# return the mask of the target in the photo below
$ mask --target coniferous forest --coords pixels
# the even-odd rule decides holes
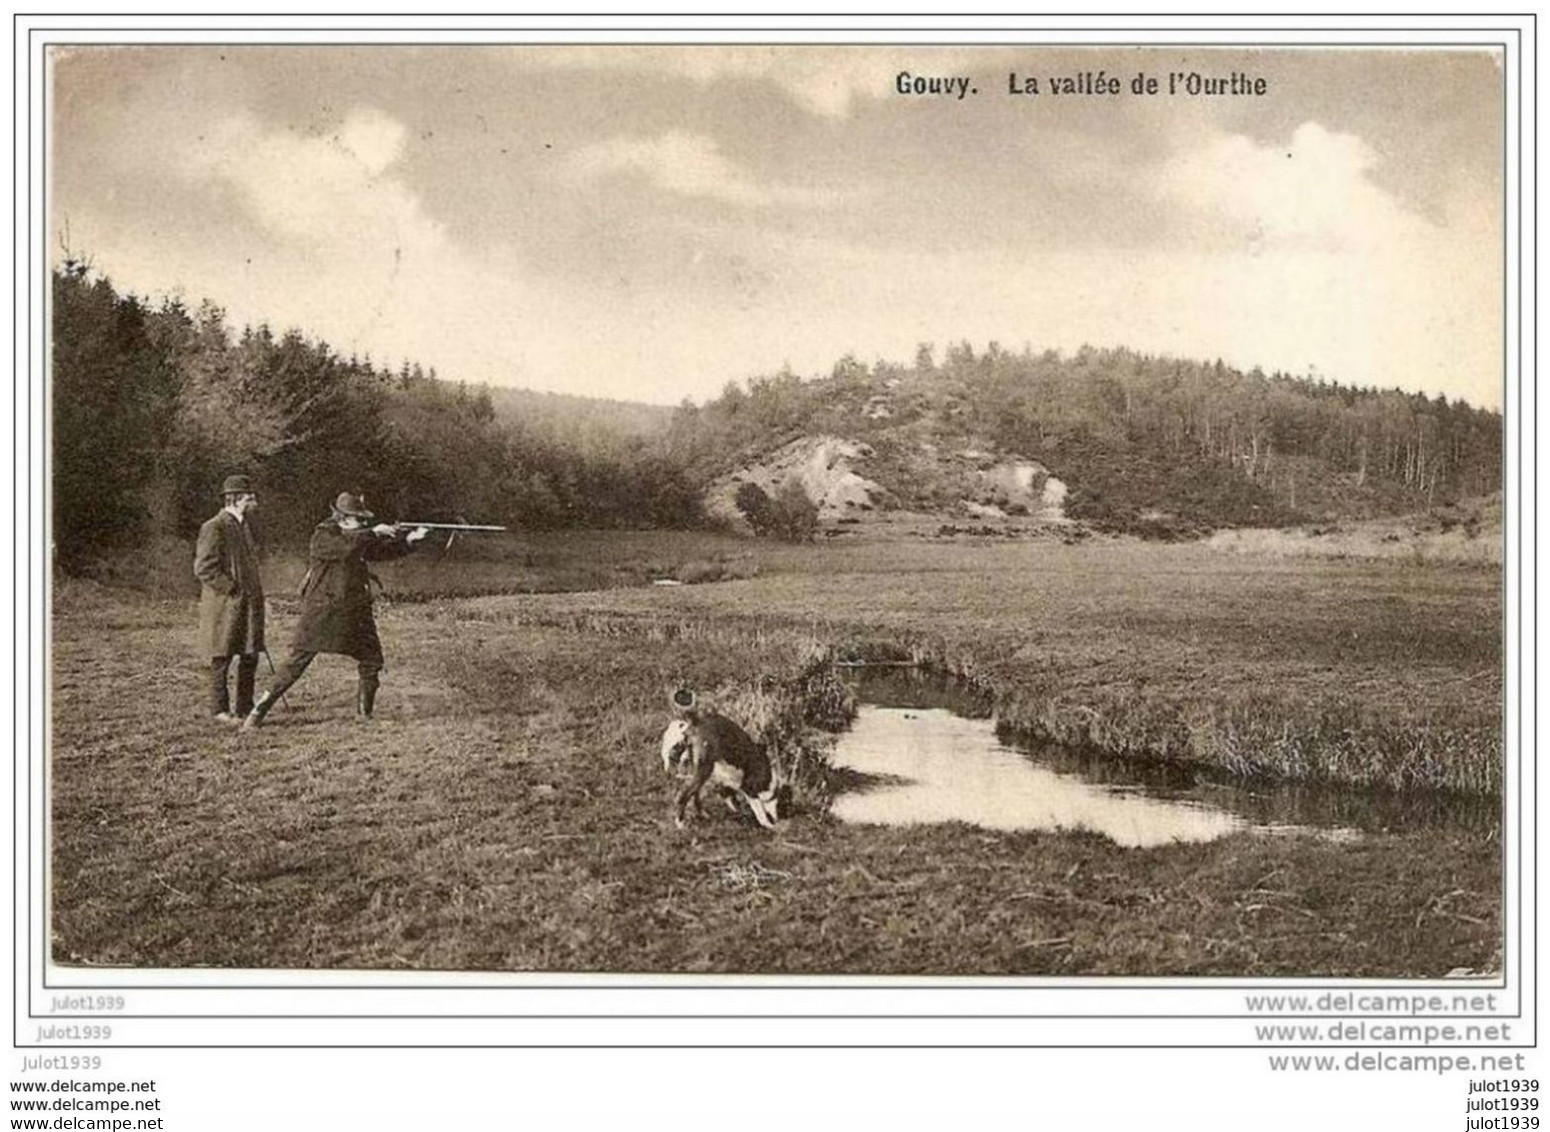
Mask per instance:
[[[571,428],[553,415],[531,421],[497,413],[490,391],[441,380],[411,362],[389,370],[292,331],[227,326],[222,310],[206,302],[193,311],[174,300],[151,306],[72,262],[53,276],[53,521],[57,561],[66,571],[80,569],[126,545],[158,536],[191,537],[219,504],[219,484],[228,473],[249,473],[261,486],[263,536],[272,545],[303,545],[340,490],[361,491],[380,518],[501,523],[527,528],[687,525],[698,515],[691,487],[649,439],[584,421]]]

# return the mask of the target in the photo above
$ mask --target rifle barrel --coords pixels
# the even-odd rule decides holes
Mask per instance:
[[[441,530],[475,532],[505,532],[509,529],[505,526],[491,525],[453,524],[428,522],[400,521],[395,526],[407,528],[422,528],[430,530]]]

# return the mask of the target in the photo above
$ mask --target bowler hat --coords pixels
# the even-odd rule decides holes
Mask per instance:
[[[344,492],[339,495],[333,505],[333,509],[336,516],[348,516],[366,520],[374,518],[374,514],[368,510],[362,497],[350,492]]]
[[[230,475],[224,481],[222,487],[222,495],[241,494],[254,494],[255,490],[249,477],[244,475]]]

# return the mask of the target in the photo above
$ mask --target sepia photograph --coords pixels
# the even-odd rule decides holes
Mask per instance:
[[[1461,988],[1502,985],[1508,966],[1506,540],[1508,90],[1503,49],[1480,45],[279,42],[53,43],[42,55],[46,542],[46,963],[50,974],[221,971],[737,978],[990,980],[1452,980]]]

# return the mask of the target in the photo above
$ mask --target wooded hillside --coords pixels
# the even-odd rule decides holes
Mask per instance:
[[[300,545],[340,490],[360,491],[383,519],[467,520],[531,528],[682,525],[696,521],[696,492],[650,440],[604,428],[565,428],[551,418],[498,414],[490,390],[440,380],[409,362],[392,371],[359,356],[346,358],[295,330],[277,335],[266,326],[232,329],[219,308],[206,302],[193,311],[173,299],[152,307],[72,261],[53,275],[53,529],[58,563],[66,570],[83,569],[117,550],[159,536],[189,537],[220,506],[219,487],[226,474],[255,475],[262,492],[261,524],[271,545]]]
[[[159,537],[189,538],[217,507],[219,482],[234,471],[256,476],[263,492],[262,522],[271,544],[299,545],[340,490],[359,491],[384,519],[463,520],[527,527],[680,527],[701,524],[704,489],[715,477],[803,435],[834,435],[864,442],[876,452],[873,474],[899,507],[930,511],[946,499],[910,455],[924,449],[972,447],[1038,461],[1069,486],[1066,514],[1102,529],[1178,538],[1213,529],[1403,512],[1500,490],[1501,414],[1418,394],[1357,389],[1311,379],[1115,350],[1082,349],[1075,356],[953,345],[939,362],[925,345],[910,365],[842,359],[828,375],[806,381],[789,372],[728,386],[715,401],[669,408],[450,383],[408,361],[391,370],[291,331],[230,327],[219,307],[123,296],[80,262],[68,262],[53,277],[53,531],[59,565],[84,570],[121,548]]]
[[[1179,534],[1226,526],[1271,526],[1311,519],[1350,518],[1414,510],[1500,490],[1502,421],[1499,413],[1420,394],[1360,389],[1303,377],[1141,354],[1125,349],[1011,353],[993,344],[981,354],[962,342],[949,348],[940,363],[924,345],[910,366],[842,359],[827,377],[806,382],[787,372],[729,387],[703,408],[681,410],[671,434],[672,451],[689,464],[692,480],[797,435],[823,433],[863,440],[897,463],[921,445],[982,447],[1039,461],[1070,486],[1067,513],[1109,530],[1156,530],[1142,515],[1163,515]]]

